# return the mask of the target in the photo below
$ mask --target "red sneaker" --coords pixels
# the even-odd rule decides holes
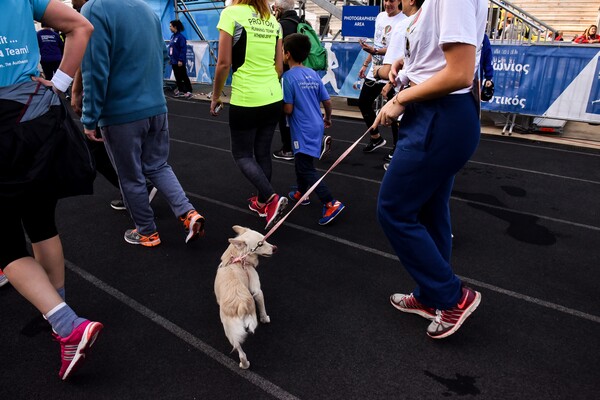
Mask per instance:
[[[425,306],[416,299],[412,293],[408,295],[396,293],[390,296],[390,301],[393,306],[397,309],[403,312],[409,313],[413,313],[418,315],[429,320],[434,320],[436,316],[436,309]]]
[[[462,295],[457,305],[450,309],[446,310],[437,310],[435,318],[427,328],[427,334],[434,339],[438,339],[448,337],[458,330],[462,324],[472,313],[479,306],[481,299],[481,294],[473,289],[463,286],[462,291]]]
[[[255,212],[261,217],[266,217],[267,215],[266,208],[266,204],[262,205],[264,206],[259,206],[258,203],[258,196],[254,196],[248,199],[249,203],[248,208],[249,206],[249,209]]]
[[[64,338],[56,335],[61,347],[61,360],[62,364],[59,372],[59,376],[62,380],[66,380],[81,364],[96,340],[99,333],[103,328],[102,324],[98,322],[94,322],[87,320],[74,329],[72,333],[68,337]]]
[[[285,197],[280,197],[279,195],[275,194],[271,200],[271,201],[266,204],[266,215],[267,223],[264,230],[269,230],[280,220],[286,207],[288,203],[288,199]]]

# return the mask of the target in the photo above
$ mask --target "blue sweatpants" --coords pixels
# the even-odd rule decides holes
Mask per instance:
[[[448,95],[442,98],[408,105],[400,124],[399,137],[391,163],[383,178],[378,201],[378,217],[383,230],[403,265],[416,282],[418,287],[412,293],[424,305],[438,309],[448,309],[456,305],[461,295],[461,281],[454,273],[450,264],[451,250],[451,227],[449,202],[455,174],[466,164],[478,145],[480,133],[480,121],[475,101],[471,94]]]
[[[154,220],[154,214],[149,202],[146,179],[150,181],[166,199],[175,216],[179,217],[194,208],[187,197],[171,167],[168,163],[169,147],[169,136],[167,114],[161,114],[149,118],[119,125],[106,126],[101,128],[101,133],[110,159],[118,175],[124,202],[140,234],[147,235],[154,233],[157,229]]]

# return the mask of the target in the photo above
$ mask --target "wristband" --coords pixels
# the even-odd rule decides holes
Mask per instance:
[[[61,92],[65,92],[73,81],[73,78],[69,76],[59,69],[57,69],[51,81],[54,87]]]

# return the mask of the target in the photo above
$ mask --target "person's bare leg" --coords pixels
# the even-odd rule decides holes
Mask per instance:
[[[55,289],[63,288],[65,283],[65,262],[62,244],[58,235],[48,239],[37,243],[33,243],[32,246],[35,259],[45,270],[51,283]]]
[[[63,302],[50,280],[48,275],[42,265],[34,259],[30,257],[25,257],[14,261],[7,265],[3,270],[13,287],[35,307],[44,315]]]

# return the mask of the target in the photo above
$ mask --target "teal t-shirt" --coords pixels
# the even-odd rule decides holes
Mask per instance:
[[[2,0],[1,5],[2,9],[0,13],[0,87],[3,87],[32,80],[31,76],[39,76],[38,65],[40,57],[34,21],[41,21],[50,0]]]

